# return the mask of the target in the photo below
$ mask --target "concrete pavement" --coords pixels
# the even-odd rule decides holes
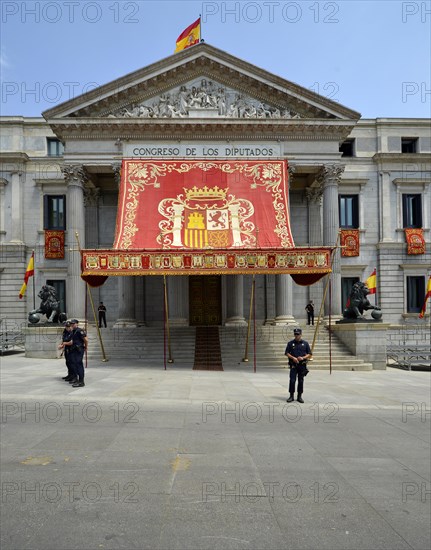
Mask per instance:
[[[2,549],[109,549],[123,548],[190,549],[428,549],[430,545],[430,373],[394,370],[365,372],[311,372],[305,380],[304,404],[287,403],[288,369],[252,371],[252,364],[223,372],[195,371],[170,367],[141,368],[137,362],[91,362],[86,372],[86,387],[75,389],[60,379],[65,373],[63,360],[28,359],[22,354],[5,354],[1,360],[2,428],[1,447],[2,475]]]

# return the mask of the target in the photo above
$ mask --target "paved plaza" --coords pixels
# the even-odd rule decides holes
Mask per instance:
[[[310,549],[369,550],[380,549],[429,549],[430,541],[430,373],[395,370],[364,372],[310,372],[305,381],[304,404],[286,403],[289,369],[253,369],[252,364],[223,372],[194,371],[161,365],[145,369],[131,362],[90,363],[86,370],[86,387],[74,389],[60,378],[66,375],[63,360],[27,359],[23,353],[9,353],[0,358],[2,403],[1,472],[2,494],[1,549],[41,549]]]

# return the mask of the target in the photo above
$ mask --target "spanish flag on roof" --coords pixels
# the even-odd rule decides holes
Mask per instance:
[[[201,22],[199,17],[196,21],[186,28],[178,37],[176,41],[176,48],[174,53],[178,52],[189,47],[199,43],[200,37],[200,28]]]

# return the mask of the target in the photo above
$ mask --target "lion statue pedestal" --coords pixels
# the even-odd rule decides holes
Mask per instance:
[[[379,307],[371,305],[368,299],[369,290],[366,284],[362,282],[357,282],[353,286],[349,296],[348,305],[343,313],[343,319],[336,322],[332,327],[334,334],[344,343],[351,353],[368,363],[372,363],[373,369],[386,369],[387,354],[386,349],[387,330],[390,325],[382,322],[382,312]],[[371,309],[371,318],[366,318],[363,313]]]

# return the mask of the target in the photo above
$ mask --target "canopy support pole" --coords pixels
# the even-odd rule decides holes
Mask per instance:
[[[169,320],[169,316],[168,299],[167,292],[166,275],[163,275],[164,279],[164,286],[165,308],[165,321],[167,337],[168,349],[168,363],[174,363],[174,361],[172,357],[171,346],[170,333]]]
[[[331,259],[330,264],[331,272],[327,274],[327,278],[325,287],[321,304],[315,330],[311,347],[311,354],[313,355],[315,345],[317,338],[323,311],[324,305],[329,284],[332,271],[333,256],[338,246],[339,241],[341,232],[340,230],[337,235],[335,246],[331,254]]]
[[[255,275],[253,274],[251,293],[250,300],[249,316],[248,323],[246,341],[245,351],[244,356],[242,360],[242,362],[249,362],[248,355],[249,340],[250,334],[251,325],[253,309],[254,294],[255,280]]]
[[[101,333],[99,327],[93,300],[89,284],[85,282],[93,313],[99,341],[102,353],[102,362],[107,362],[108,360],[106,356]],[[75,232],[75,236],[77,241],[79,251],[81,254],[81,248],[80,243],[79,236],[78,232]],[[87,322],[87,305],[86,307],[86,313],[85,317]],[[87,299],[85,303],[87,304]]]

